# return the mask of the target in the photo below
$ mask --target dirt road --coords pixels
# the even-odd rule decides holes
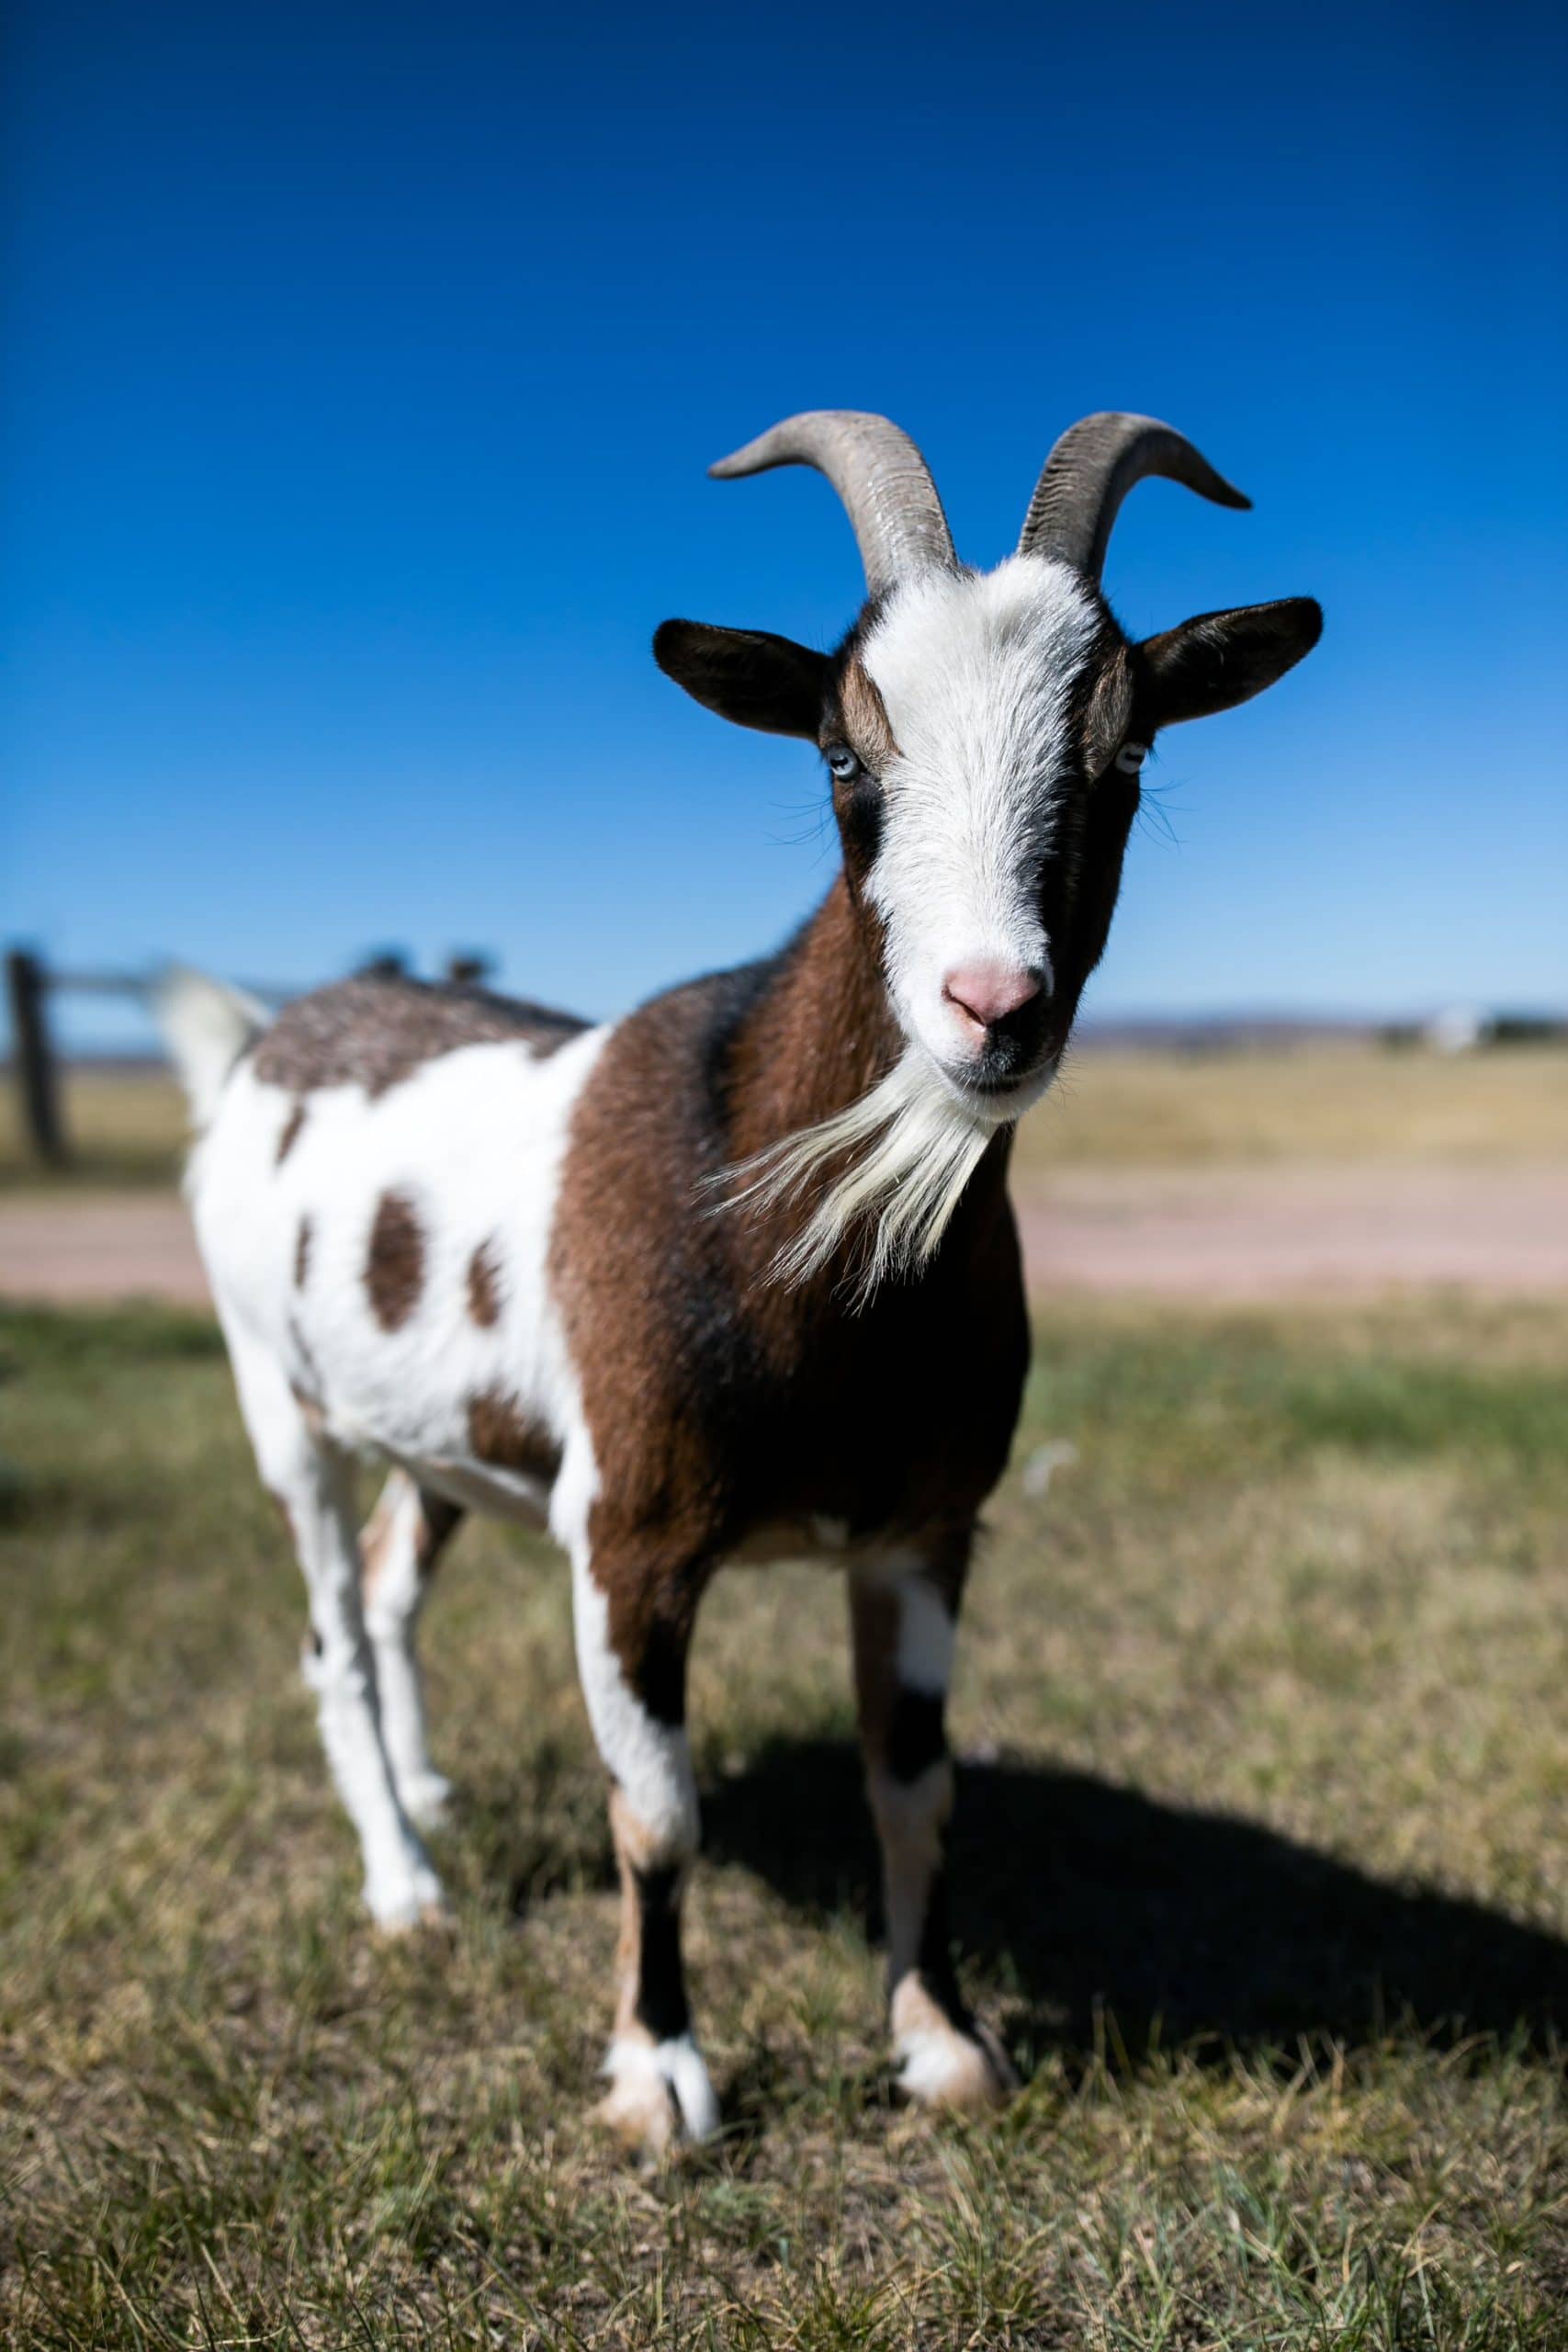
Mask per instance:
[[[1394,1287],[1441,1284],[1512,1296],[1568,1292],[1568,1170],[1555,1161],[1501,1165],[1365,1162],[1350,1165],[1213,1165],[1187,1170],[1074,1167],[1032,1183],[1018,1204],[1032,1289],[1224,1300],[1305,1295],[1371,1296]],[[164,1193],[129,1193],[0,1198],[0,1296],[75,1303],[152,1297],[192,1305],[205,1302],[207,1291],[182,1203]]]

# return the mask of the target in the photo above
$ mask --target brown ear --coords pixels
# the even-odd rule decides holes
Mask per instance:
[[[1139,676],[1138,704],[1147,707],[1153,726],[1160,726],[1205,716],[1237,706],[1272,684],[1317,644],[1322,629],[1322,609],[1313,598],[1295,598],[1199,616],[1137,646],[1134,658]]]
[[[830,664],[828,658],[784,637],[766,632],[735,629],[676,619],[664,622],[654,635],[653,652],[660,668],[700,704],[739,725],[816,741]]]

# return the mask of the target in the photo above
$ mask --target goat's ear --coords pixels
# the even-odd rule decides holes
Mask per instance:
[[[780,635],[671,619],[660,626],[653,639],[654,657],[660,669],[699,703],[733,722],[761,730],[817,739],[830,663],[828,658]]]
[[[1158,726],[1202,717],[1235,707],[1271,685],[1311,650],[1322,633],[1322,611],[1313,598],[1292,598],[1268,604],[1206,614],[1146,640],[1135,649],[1134,662],[1140,675],[1139,703],[1146,703],[1152,723]]]

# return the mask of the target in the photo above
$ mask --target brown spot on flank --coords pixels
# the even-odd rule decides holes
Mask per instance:
[[[296,1102],[280,1134],[276,1153],[276,1164],[281,1166],[292,1148],[305,1122],[306,1111],[303,1102]]]
[[[468,1311],[475,1324],[486,1328],[494,1326],[500,1318],[502,1303],[499,1244],[493,1236],[476,1248],[469,1261],[467,1275]]]
[[[384,1193],[378,1205],[369,1238],[364,1278],[373,1314],[382,1329],[389,1333],[405,1324],[416,1306],[423,1282],[424,1238],[413,1203],[404,1193]]]
[[[474,1457],[492,1465],[548,1481],[554,1478],[559,1465],[559,1451],[549,1432],[530,1422],[521,1411],[516,1399],[493,1387],[468,1397],[467,1408],[468,1442]]]
[[[307,1278],[312,1237],[312,1226],[310,1215],[301,1216],[298,1230],[294,1259],[294,1281],[297,1288],[303,1288]]]

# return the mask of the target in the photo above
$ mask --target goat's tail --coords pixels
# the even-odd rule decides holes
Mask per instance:
[[[170,966],[153,981],[149,995],[150,1007],[189,1101],[196,1128],[204,1131],[213,1115],[225,1083],[240,1056],[268,1023],[269,1014],[256,1001],[239,990],[186,967]]]

